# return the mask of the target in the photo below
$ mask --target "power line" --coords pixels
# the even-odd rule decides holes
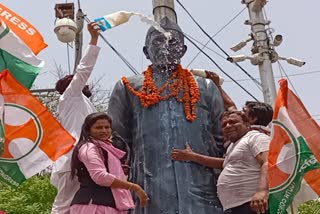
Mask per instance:
[[[128,67],[135,75],[139,74],[139,72],[127,61],[125,57],[120,54],[120,52],[119,52],[112,46],[110,42],[108,42],[104,36],[100,33],[99,34],[99,35],[102,39],[116,54]],[[85,15],[83,16],[85,17],[83,17],[86,22],[89,23],[91,22],[89,18]]]
[[[213,52],[222,58],[225,59],[225,57],[213,50],[211,48],[205,47],[207,49]],[[203,45],[201,42],[190,36],[188,34],[184,33],[185,35],[189,37],[189,39],[191,39],[200,44]],[[259,87],[260,91],[262,91],[261,87],[260,89]],[[203,50],[204,50],[204,48],[200,49]],[[199,52],[202,53],[202,51]],[[253,79],[248,79],[251,80]]]
[[[205,45],[207,44],[204,44],[193,37],[185,33],[184,34],[186,35],[191,39],[198,43],[199,44],[203,46],[201,49],[201,50],[205,50],[203,49],[205,48],[211,51],[220,57],[224,59],[225,59],[225,56],[224,56],[210,48]],[[190,64],[189,62],[189,65],[185,66],[188,68]],[[199,53],[202,53],[200,50]]]
[[[66,46],[67,44],[67,56],[68,70],[69,76],[71,73],[71,69],[70,60],[69,45],[67,42]]]
[[[286,76],[290,76],[288,77],[296,76],[307,75],[311,74],[320,73],[320,70],[315,71],[307,72],[306,72],[298,74],[291,74]],[[245,79],[237,79],[235,80],[240,82],[243,81],[250,81],[252,80],[247,78]],[[282,75],[281,76],[277,76],[273,77],[276,79],[285,77]],[[223,82],[233,82],[230,80],[226,80]],[[259,80],[260,78],[258,77],[255,79]]]
[[[257,101],[259,100],[254,96],[241,85],[237,82],[221,68],[211,57],[207,54],[198,46],[186,35],[184,35],[186,39],[190,42],[200,51],[206,56],[208,57],[210,61],[214,63],[219,70],[232,80],[242,89],[249,95],[254,99]]]
[[[282,65],[279,61],[277,61],[280,71],[281,69],[287,78],[293,90],[298,98],[300,98],[297,92],[297,91],[294,86],[292,82],[284,69]]]
[[[229,21],[221,28],[212,36],[210,37],[213,38],[215,37],[221,32],[236,19],[246,8],[245,6],[240,12],[239,12]],[[188,64],[187,67],[189,67],[199,55],[202,52],[200,51],[199,51]],[[203,46],[201,49],[204,50],[202,49],[206,48],[209,43],[210,43],[211,39],[209,39]],[[223,58],[225,59],[224,56]],[[221,56],[220,54],[219,56]]]
[[[213,43],[228,57],[230,57],[226,51],[224,51],[224,49],[220,47],[220,45],[212,38],[211,37],[201,26],[194,18],[190,13],[183,5],[179,0],[176,0],[178,3],[184,10],[189,16],[192,20],[199,28]],[[243,68],[237,63],[234,64],[241,69],[244,73],[252,79],[252,80],[258,87],[261,86],[261,83],[260,83],[256,80]]]

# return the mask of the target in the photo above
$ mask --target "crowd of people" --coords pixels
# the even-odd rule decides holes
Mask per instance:
[[[97,45],[100,30],[95,22],[88,24],[88,30],[91,35],[91,41],[74,75],[68,75],[57,82],[56,89],[61,94],[58,109],[61,124],[75,137],[77,142],[73,150],[54,163],[51,181],[58,190],[52,209],[52,214],[106,213],[111,214],[133,213],[168,214],[203,214],[210,213],[217,214],[228,213],[235,214],[268,213],[267,157],[270,139],[268,125],[272,118],[272,108],[267,104],[259,102],[247,102],[242,110],[238,110],[232,100],[216,81],[217,75],[207,71],[207,79],[193,77],[189,71],[181,66],[180,62],[187,49],[181,27],[166,17],[160,20],[161,27],[171,33],[170,39],[152,27],[147,33],[144,51],[146,57],[152,63],[144,73],[127,78],[124,78],[115,85],[111,96],[107,113],[98,113],[89,98],[91,94],[86,83],[92,72],[100,49]]]

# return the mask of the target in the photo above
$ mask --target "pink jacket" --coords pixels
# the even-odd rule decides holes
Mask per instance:
[[[126,153],[116,148],[110,142],[105,142],[97,140],[93,140],[92,139],[93,143],[90,142],[84,145],[80,148],[78,156],[80,161],[84,163],[93,181],[99,185],[104,186],[111,186],[115,178],[122,180],[126,180],[126,177],[121,166],[120,160]],[[124,210],[133,209],[134,205],[130,191],[125,189],[115,188],[111,188],[116,205],[118,210]],[[98,146],[108,152],[108,165],[109,173],[104,164],[104,158]]]

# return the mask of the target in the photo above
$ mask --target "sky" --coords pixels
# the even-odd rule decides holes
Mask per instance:
[[[300,68],[281,61],[281,64],[291,83],[290,88],[294,89],[310,113],[320,123],[319,83],[320,75],[319,39],[320,35],[319,16],[320,1],[314,0],[310,1],[270,0],[265,7],[266,16],[271,22],[270,26],[273,30],[273,36],[280,33],[283,37],[283,43],[275,49],[280,56],[293,57],[306,61],[306,65]],[[69,56],[66,44],[59,42],[54,32],[55,14],[54,7],[56,3],[74,2],[77,10],[78,8],[77,1],[35,0],[22,1],[18,0],[4,0],[0,2],[17,13],[34,25],[41,33],[48,46],[38,56],[47,63],[35,81],[35,88],[53,88],[57,79],[55,75],[56,65],[60,66],[64,71],[69,72],[68,57],[71,64],[71,73],[73,69],[74,55],[74,49],[69,48]],[[242,40],[246,39],[250,31],[250,26],[244,25],[244,21],[249,19],[248,11],[240,0],[224,1],[200,0],[202,1],[180,0],[180,1],[209,35],[216,35],[214,39],[230,56],[239,54],[250,55],[251,43],[235,54],[230,48]],[[142,51],[148,26],[140,21],[138,17],[132,17],[129,22],[103,33],[106,39],[140,72],[146,69],[149,62],[144,56]],[[129,69],[101,39],[98,44],[102,48],[90,81],[94,82],[102,78],[100,82],[105,90],[111,89],[122,76],[130,76],[134,74]],[[81,0],[80,4],[83,11],[91,20],[120,10],[133,11],[152,16],[152,0],[119,0],[115,1],[87,0]],[[253,99],[237,85],[229,80],[208,58],[201,54],[190,64],[198,51],[191,43],[187,42],[188,50],[182,61],[182,65],[189,68],[198,68],[215,71],[225,79],[223,87],[231,96],[240,109],[247,100]],[[263,101],[262,91],[238,68],[226,60],[223,54],[211,41],[205,51],[212,58],[231,76],[259,100]],[[209,40],[192,21],[177,2],[175,8],[178,18],[178,23],[184,32],[203,44]],[[248,60],[240,64],[249,74],[260,81],[258,67],[251,65]],[[277,81],[281,75],[279,66],[276,62],[273,66],[273,71],[277,88]],[[86,47],[89,41],[89,34],[85,27],[83,47]],[[220,30],[241,11],[242,13],[222,30]]]

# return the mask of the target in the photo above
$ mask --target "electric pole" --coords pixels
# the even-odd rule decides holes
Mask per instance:
[[[82,29],[83,31],[84,19],[84,13],[83,13],[80,5],[80,1],[78,0],[78,11],[76,15],[76,22],[78,27],[78,31],[76,35],[75,42],[75,61],[73,73],[75,74],[76,73],[76,69],[82,57],[83,36]]]
[[[262,90],[263,90],[264,101],[272,106],[275,100],[276,96],[276,91],[273,72],[272,64],[280,60],[284,60],[289,64],[301,67],[306,64],[304,61],[291,57],[285,57],[279,56],[275,49],[278,46],[282,43],[283,39],[282,35],[277,35],[273,38],[268,35],[266,25],[269,25],[270,21],[264,19],[263,9],[267,2],[266,0],[242,0],[241,4],[246,4],[249,11],[250,20],[246,20],[245,24],[251,26],[251,32],[249,35],[250,37],[238,43],[238,44],[231,48],[235,53],[245,46],[248,42],[253,41],[253,44],[251,49],[252,55],[250,56],[243,55],[231,56],[226,59],[233,63],[237,63],[249,59],[253,65],[258,65],[260,74]]]
[[[247,23],[251,25],[252,36],[254,41],[252,51],[253,49],[253,54],[256,54],[255,51],[258,51],[259,56],[261,59],[261,63],[258,63],[264,99],[264,102],[269,103],[267,104],[273,105],[276,95],[276,91],[273,72],[272,68],[272,64],[270,56],[271,52],[270,51],[271,49],[269,45],[269,38],[267,34],[265,26],[268,24],[268,20],[265,20],[264,18],[262,9],[266,3],[266,0],[243,0],[242,3],[247,5],[249,11],[249,15],[250,19],[249,23]]]
[[[174,9],[174,0],[152,0],[153,2],[153,13],[155,21],[159,23],[162,18],[167,17],[173,21],[177,23],[177,18],[176,13]]]

